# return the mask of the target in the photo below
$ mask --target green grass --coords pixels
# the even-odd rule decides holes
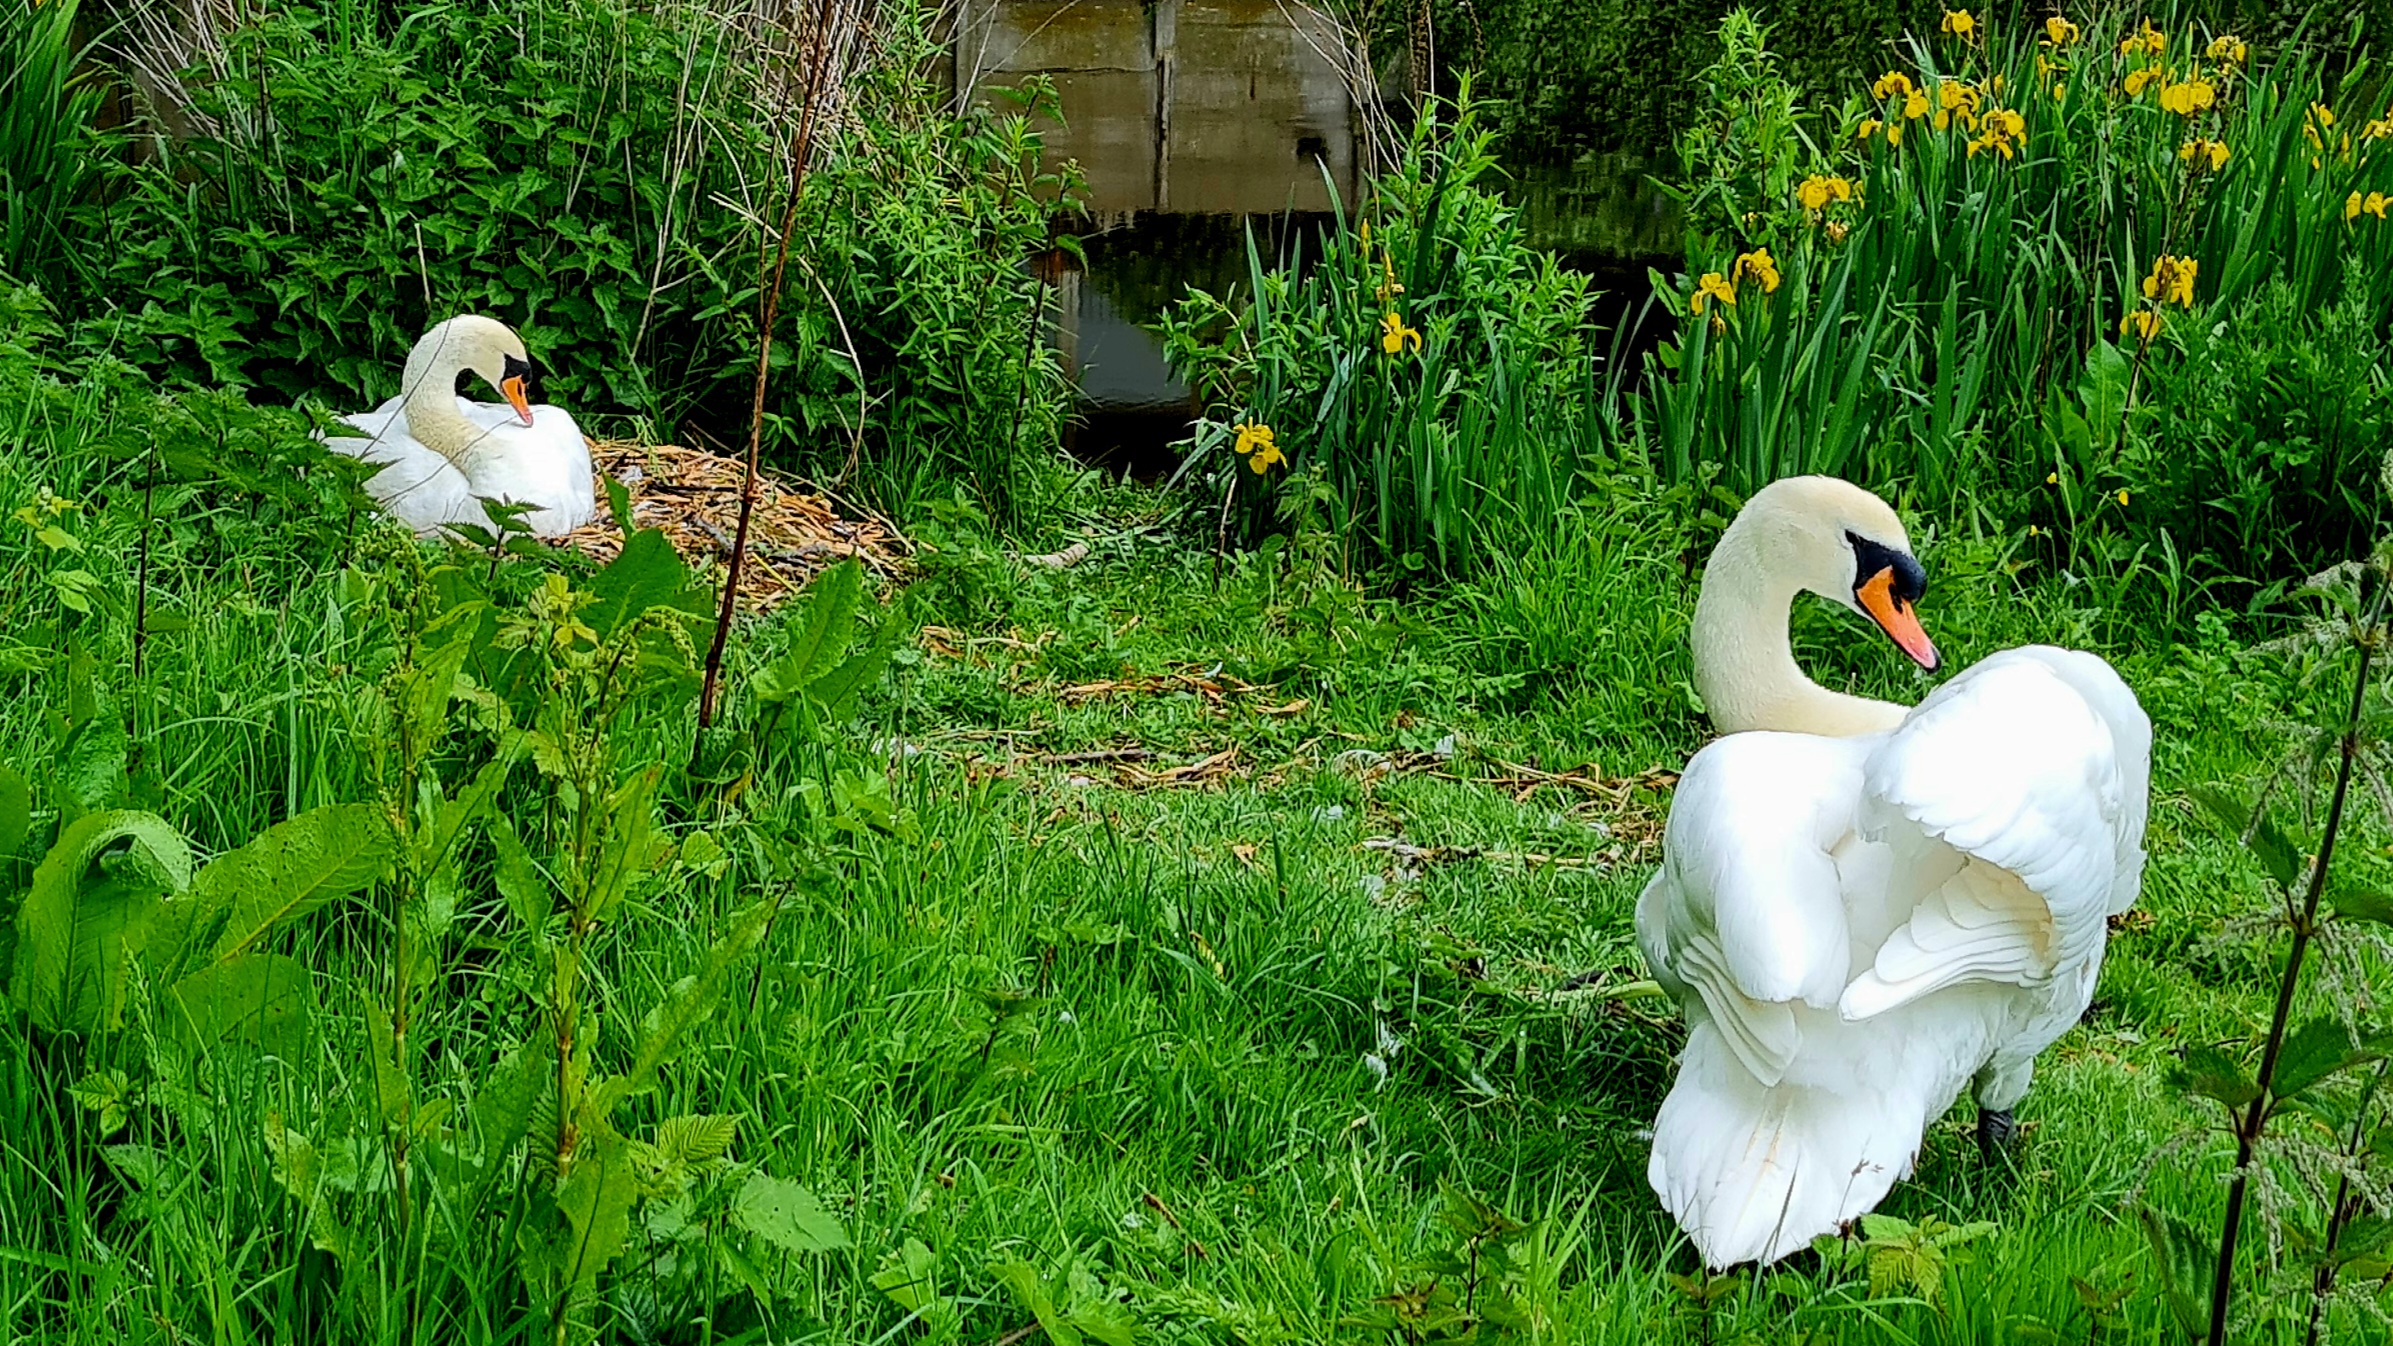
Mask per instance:
[[[614,1340],[996,1341],[1036,1321],[1000,1268],[1018,1258],[1068,1303],[1120,1298],[1145,1340],[1397,1340],[1361,1325],[1452,1257],[1449,1188],[1541,1225],[1510,1263],[1524,1340],[2084,1341],[2093,1330],[2070,1279],[2130,1290],[2104,1341],[2165,1341],[2170,1329],[2127,1195],[2189,1116],[2162,1082],[2173,1046],[2250,1032],[2265,1010],[2270,968],[2216,932],[2254,889],[2247,863],[2184,806],[2188,784],[2255,773],[2274,757],[2267,721],[2310,707],[2277,655],[2172,644],[2015,553],[2015,538],[1918,528],[1932,581],[1925,617],[1955,666],[2030,639],[2091,646],[2115,658],[2159,730],[2145,920],[2116,936],[2095,1011],[2044,1060],[2015,1172],[1978,1161],[1961,1110],[1938,1125],[1889,1213],[1998,1223],[1943,1278],[1936,1304],[1798,1259],[1700,1309],[1669,1280],[1695,1263],[1644,1186],[1644,1126],[1666,1087],[1677,1033],[1664,1002],[1557,988],[1592,969],[1612,988],[1644,976],[1628,929],[1672,769],[1702,741],[1683,640],[1693,595],[1676,508],[1628,487],[1482,578],[1398,606],[1346,589],[1285,552],[1212,566],[1195,521],[1139,491],[1083,495],[1090,559],[1065,572],[1020,568],[971,528],[931,528],[911,615],[934,628],[824,753],[767,769],[730,812],[693,816],[735,839],[727,872],[649,888],[594,969],[602,1061],[629,1053],[632,1027],[784,864],[800,780],[812,771],[885,769],[919,830],[823,847],[838,878],[793,901],[698,1043],[621,1122],[634,1137],[688,1112],[739,1115],[733,1163],[806,1185],[841,1219],[853,1248],[793,1258],[718,1219],[727,1183],[702,1184],[691,1208],[650,1200],[603,1287],[602,1328]],[[318,970],[320,1008],[308,1051],[162,1074],[138,1003],[128,1032],[78,1043],[0,1024],[0,1293],[14,1334],[115,1340],[546,1339],[513,1265],[514,1211],[431,1208],[402,1230],[362,1133],[356,1179],[327,1198],[356,1225],[344,1259],[310,1248],[304,1213],[275,1179],[264,1131],[278,1117],[332,1154],[371,1106],[363,1017],[385,936],[362,903],[319,912],[282,948]],[[370,637],[342,613],[339,566],[319,547],[251,565],[213,563],[205,526],[163,531],[151,604],[192,624],[153,639],[141,701],[168,816],[211,852],[365,786],[355,711]],[[508,1047],[536,1034],[541,966],[477,874],[420,1024],[422,1096],[464,1104]],[[111,594],[129,598],[140,498],[87,447],[110,408],[88,396],[29,403],[0,474],[0,518],[45,487],[94,501],[83,559]],[[1821,606],[1798,614],[1803,657],[1824,680],[1909,699],[1931,685],[1863,626]],[[55,670],[0,673],[0,762],[32,771],[59,703]],[[23,644],[53,615],[29,530],[0,531],[0,630]],[[2216,1220],[2216,1148],[2196,1145],[2150,1172],[2153,1199],[2206,1227]],[[915,1320],[870,1278],[912,1239],[937,1291]],[[68,1088],[110,1068],[144,1091],[115,1130]],[[126,692],[126,625],[103,612],[94,653]],[[641,728],[656,756],[678,761],[686,726]],[[784,636],[770,621],[750,632],[741,666]],[[1147,778],[1233,752],[1184,784]],[[2267,1318],[2257,1339],[2294,1339],[2299,1319]],[[714,1247],[744,1255],[761,1297]]]

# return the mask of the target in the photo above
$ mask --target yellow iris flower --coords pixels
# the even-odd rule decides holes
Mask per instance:
[[[1236,429],[1235,452],[1246,458],[1252,470],[1259,474],[1267,472],[1272,466],[1286,460],[1276,442],[1273,429],[1265,423],[1241,423]]]
[[[2191,258],[2184,258],[2163,254],[2155,260],[2152,272],[2142,283],[2142,290],[2146,298],[2163,305],[2174,303],[2190,308],[2194,301],[2194,286],[2198,269],[2198,260]]]
[[[2200,168],[2205,161],[2213,172],[2222,168],[2232,155],[2230,149],[2224,142],[2202,138],[2198,138],[2182,144],[2179,154],[2181,160]]]
[[[2014,147],[2024,145],[2024,117],[2015,110],[1998,108],[1987,113],[1982,122],[1982,134],[1967,143],[1967,153],[1973,156],[1982,149],[1997,152],[2007,161],[2014,157]]]
[[[1798,200],[1807,211],[1821,211],[1830,201],[1849,202],[1853,197],[1852,184],[1844,177],[1815,175],[1803,180],[1798,189]]]
[[[2119,330],[2122,337],[2134,334],[2141,340],[2149,341],[2162,325],[2161,316],[2156,312],[2143,309],[2138,309],[2130,312],[2122,319]]]
[[[2343,219],[2348,223],[2364,213],[2371,214],[2381,220],[2387,219],[2388,206],[2393,206],[2393,198],[2380,191],[2372,191],[2366,195],[2354,190],[2346,200],[2343,211]]]
[[[1394,355],[1403,351],[1408,344],[1416,354],[1421,348],[1422,338],[1418,331],[1406,325],[1398,314],[1392,310],[1385,314],[1381,325],[1380,346],[1385,354]]]
[[[2058,15],[2047,18],[2045,22],[2046,44],[2057,48],[2074,44],[2080,39],[2081,33],[2077,25]]]
[[[1977,28],[1976,20],[1969,10],[1944,11],[1942,26],[1942,32],[1966,39],[1970,39],[1976,36]]]
[[[2214,38],[2207,48],[2208,59],[2239,65],[2248,59],[2248,45],[2240,38],[2230,34]]]
[[[1737,298],[1733,283],[1719,272],[1707,272],[1700,279],[1697,292],[1690,298],[1690,313],[1697,315],[1704,314],[1708,300],[1717,300],[1720,304],[1731,307],[1736,306]]]
[[[2209,80],[2197,78],[2173,85],[2164,85],[2159,100],[2164,109],[2189,118],[2215,104],[2215,89]]]
[[[1774,293],[1781,285],[1781,276],[1777,264],[1765,247],[1740,255],[1732,268],[1731,284],[1741,283],[1749,274],[1760,282],[1765,294]]]

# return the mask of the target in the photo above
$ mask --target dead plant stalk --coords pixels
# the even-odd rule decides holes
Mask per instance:
[[[715,629],[706,658],[698,714],[699,735],[712,725],[721,667],[736,606],[740,578],[744,565],[757,486],[762,427],[773,337],[780,303],[791,240],[800,206],[817,110],[822,100],[824,66],[838,0],[820,0],[801,95],[804,103],[797,133],[788,156],[789,176],[784,209],[776,238],[760,242],[759,278],[766,282],[760,296],[760,333],[751,411],[751,422],[738,520]],[[763,252],[768,242],[773,251],[768,280]],[[693,761],[699,747],[693,742]]]

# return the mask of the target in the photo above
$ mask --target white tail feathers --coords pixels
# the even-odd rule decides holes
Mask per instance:
[[[1712,1023],[1697,1023],[1690,1035],[1680,1073],[1655,1122],[1649,1182],[1710,1267],[1718,1269],[1749,1261],[1773,1263],[1873,1208],[1896,1181],[1910,1174],[1928,1117],[1919,1097],[1840,1093],[1793,1085],[1765,1086],[1747,1072]]]

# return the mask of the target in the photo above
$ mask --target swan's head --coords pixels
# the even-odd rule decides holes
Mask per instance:
[[[1894,511],[1874,494],[1834,477],[1812,476],[1781,479],[1761,489],[1748,502],[1731,528],[1753,530],[1763,566],[1793,580],[1801,588],[1848,607],[1877,623],[1911,659],[1927,670],[1938,667],[1938,654],[1914,612],[1925,588],[1925,574]]]
[[[519,336],[503,323],[487,317],[469,314],[454,317],[434,326],[419,340],[409,358],[409,383],[413,387],[419,380],[445,391],[459,372],[469,371],[481,377],[504,396],[525,426],[534,424],[534,416],[527,396],[531,368],[528,352]]]

